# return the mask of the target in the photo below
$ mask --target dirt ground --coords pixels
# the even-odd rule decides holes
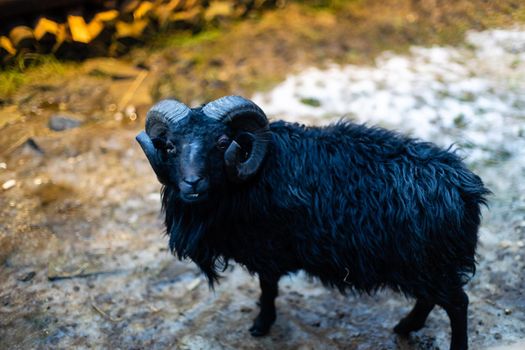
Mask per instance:
[[[519,21],[524,12],[519,2],[507,1],[489,15],[460,1],[424,17],[426,2],[394,1],[392,7],[369,18],[355,9],[339,14],[321,9],[288,8],[288,14],[278,11],[234,25],[224,33],[206,32],[194,37],[162,41],[163,48],[139,49],[120,60],[102,58],[64,66],[56,76],[35,71],[21,85],[4,96],[0,105],[0,312],[0,349],[114,348],[119,349],[344,349],[447,349],[449,340],[448,320],[441,309],[433,311],[424,329],[407,339],[396,337],[390,329],[410,309],[412,301],[386,291],[373,296],[341,295],[300,274],[282,279],[277,303],[278,317],[269,337],[251,338],[247,330],[257,311],[258,281],[236,265],[226,272],[221,284],[212,292],[193,264],[176,260],[169,252],[160,217],[159,185],[134,137],[143,128],[145,111],[158,97],[175,96],[192,105],[228,93],[251,94],[260,90],[267,92],[288,73],[300,73],[311,65],[323,67],[333,62],[373,64],[372,58],[385,49],[402,52],[411,44],[461,44],[459,28],[485,29],[492,25],[511,25]],[[489,210],[485,210],[481,232],[478,273],[467,287],[470,298],[469,335],[472,350],[496,346],[525,348],[525,188],[522,182],[525,171],[525,158],[519,146],[502,150],[495,149],[490,160],[471,164],[494,192]],[[517,126],[516,132],[505,136],[509,143],[523,144],[525,117],[516,113],[504,122]],[[447,24],[452,15],[470,19],[457,26]],[[454,141],[460,141],[452,128],[438,130]],[[418,21],[430,21],[436,25],[418,31]],[[303,116],[310,123],[322,122],[322,116]],[[524,56],[517,56],[516,69],[523,69]],[[516,92],[525,94],[518,83]],[[525,111],[525,104],[514,108]]]

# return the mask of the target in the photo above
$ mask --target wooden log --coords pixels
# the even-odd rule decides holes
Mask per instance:
[[[169,2],[162,4],[158,5],[157,7],[153,9],[153,16],[156,20],[160,28],[164,28],[167,27],[170,21],[170,17],[175,11],[182,10],[184,5],[184,0],[170,0]]]
[[[199,29],[203,18],[204,8],[199,4],[199,0],[172,0],[167,3],[154,8],[152,11],[152,17],[156,20],[157,24],[162,30],[178,28],[191,28],[195,30]]]
[[[192,29],[196,31],[200,28],[204,15],[204,8],[200,6],[197,6],[193,8],[188,10],[173,13],[169,16],[167,28],[179,28]]]
[[[131,22],[133,19],[133,15],[134,11],[138,8],[141,2],[140,0],[125,0],[121,5],[120,7],[119,16],[120,19],[126,22]]]
[[[96,20],[92,20],[89,24],[87,24],[88,33],[90,37],[90,42],[92,41],[100,35],[104,29],[104,23],[100,21]]]
[[[199,1],[202,1],[200,0],[185,0],[182,7],[183,9],[188,10],[193,8],[199,5]],[[206,6],[204,3],[203,1],[203,5]]]
[[[123,0],[120,9],[121,12],[127,13],[131,13],[139,6],[141,1],[139,0]]]
[[[88,25],[89,30],[91,37],[91,41],[89,44],[89,52],[90,56],[100,56],[107,55],[108,51],[108,48],[111,43],[113,36],[115,32],[115,24],[111,22],[104,22],[93,19]]]
[[[88,47],[86,43],[75,41],[73,40],[72,35],[69,29],[67,24],[61,24],[59,27],[59,33],[57,36],[57,42],[53,48],[52,52],[58,57],[66,59],[70,59],[74,60],[83,59],[88,57]]]
[[[233,7],[233,3],[228,1],[212,1],[209,5],[204,14],[204,17],[207,22],[215,21],[223,19],[232,17],[234,11]]]
[[[16,54],[16,50],[12,43],[10,39],[5,36],[0,36],[0,64],[5,64],[12,60],[15,56]]]
[[[122,21],[117,21],[116,26],[116,38],[118,39],[129,38],[139,40],[144,34],[147,27],[150,23],[150,21],[146,19],[140,19],[130,23]]]
[[[115,39],[111,45],[109,49],[110,56],[117,56],[122,54],[128,52],[131,46],[138,43],[142,43],[146,33],[152,28],[152,23],[149,19],[145,18],[130,23],[122,21],[117,21],[116,26]]]
[[[33,31],[30,27],[24,26],[17,26],[12,28],[9,33],[9,37],[14,46],[18,53],[23,52],[21,51],[27,52],[27,51],[31,52],[35,51],[36,45],[36,41],[34,36]]]
[[[89,29],[83,17],[75,15],[69,15],[67,18],[68,25],[72,40],[76,42],[87,44],[91,41],[91,36],[89,32]]]
[[[92,20],[89,25],[91,33],[93,37],[90,47],[90,55],[95,56],[107,55],[109,47],[116,31],[116,24],[118,20],[119,14],[118,10],[111,10],[97,13]],[[101,31],[97,33],[96,23],[101,23],[103,27]]]
[[[148,1],[144,1],[140,3],[140,5],[134,10],[133,15],[134,19],[137,20],[144,18],[151,12],[154,6],[152,2]]]
[[[127,51],[129,46],[142,41],[152,27],[157,24],[163,29],[174,28],[184,28],[197,29],[206,21],[219,21],[235,15],[240,0],[45,0],[0,0],[0,19],[4,14],[2,10],[3,3],[10,2],[29,7],[33,7],[32,12],[57,6],[66,6],[70,7],[66,22],[62,24],[45,17],[39,18],[34,29],[22,25],[12,28],[7,37],[0,41],[0,58],[11,56],[25,52],[54,52],[57,56],[69,58],[82,58],[88,55],[106,55],[109,47],[110,54],[119,54]],[[108,6],[117,6],[121,11],[114,9],[96,13],[89,22],[78,11],[84,11],[83,4],[90,4],[99,8],[108,8]],[[266,0],[252,0],[256,2],[263,2]]]
[[[55,38],[58,31],[58,23],[44,17],[41,17],[38,21],[36,27],[35,25],[34,34],[35,37],[37,41],[45,40],[46,36],[52,35]]]
[[[97,13],[94,17],[94,20],[97,20],[103,22],[113,22],[118,18],[119,12],[116,10],[107,10],[109,11],[105,11]]]
[[[16,50],[12,43],[10,39],[5,36],[0,36],[0,49],[6,54],[15,56],[14,55],[16,54]]]
[[[50,52],[57,41],[57,37],[59,28],[59,24],[56,22],[42,16],[38,21],[36,26],[34,30],[34,35],[36,40],[38,41],[39,51],[45,53]]]
[[[68,21],[69,31],[71,34],[71,39],[73,43],[73,50],[75,54],[72,58],[77,59],[85,58],[91,56],[107,55],[108,48],[115,30],[115,26],[119,15],[118,11],[104,11],[97,13],[88,24],[83,17],[79,15],[68,15]]]
[[[52,49],[52,51],[56,56],[61,57],[67,57],[68,51],[72,49],[72,46],[70,34],[68,32],[66,24],[59,24],[57,31],[56,42]]]

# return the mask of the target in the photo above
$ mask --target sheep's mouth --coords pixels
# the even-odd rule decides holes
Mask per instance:
[[[189,203],[198,202],[205,200],[207,197],[207,192],[202,192],[200,193],[194,192],[192,193],[181,193],[181,197],[184,201]]]

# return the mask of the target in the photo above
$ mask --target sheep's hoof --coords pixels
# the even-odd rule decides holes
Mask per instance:
[[[249,330],[251,335],[255,337],[259,337],[267,335],[269,332],[269,327],[265,328],[260,328],[254,325]]]
[[[275,320],[276,319],[271,317],[269,318],[265,318],[258,316],[254,321],[253,325],[252,326],[249,330],[250,334],[255,337],[259,337],[264,336],[268,334],[272,325]]]
[[[404,318],[394,327],[393,331],[399,335],[403,336],[407,336],[412,332],[420,330],[424,325],[424,323],[417,323],[408,318]]]

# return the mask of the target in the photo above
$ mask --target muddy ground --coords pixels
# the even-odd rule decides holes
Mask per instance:
[[[426,328],[404,340],[391,333],[392,326],[410,309],[412,301],[386,291],[373,296],[341,295],[300,274],[281,280],[277,321],[268,337],[254,339],[247,330],[257,312],[258,282],[237,265],[225,273],[221,284],[211,292],[193,264],[178,261],[169,253],[159,214],[159,186],[133,136],[143,127],[145,110],[158,98],[173,95],[193,104],[228,93],[252,94],[274,118],[280,117],[322,124],[342,113],[359,122],[368,121],[397,129],[444,144],[454,142],[467,149],[466,160],[494,192],[489,210],[484,211],[477,275],[467,287],[470,296],[469,333],[472,349],[512,345],[525,348],[525,190],[522,181],[525,171],[525,99],[524,78],[525,44],[522,34],[487,46],[453,37],[445,19],[450,13],[476,19],[467,5],[432,13],[436,31],[418,29],[417,24],[425,9],[414,9],[401,0],[392,2],[402,5],[387,13],[376,12],[367,23],[364,13],[289,8],[288,16],[279,11],[235,25],[223,34],[211,30],[191,39],[178,37],[166,45],[175,48],[139,49],[119,61],[105,58],[62,66],[56,75],[38,72],[2,98],[0,132],[0,349],[59,348],[301,349],[448,349],[449,333],[445,312],[433,310]],[[519,12],[496,8],[497,15],[466,23],[475,29],[486,29],[486,18],[507,17],[496,24],[511,27],[519,21]],[[459,48],[445,48],[446,58],[414,48],[408,51],[409,44],[445,44],[450,42]],[[336,81],[323,90],[337,92],[337,98],[324,98],[315,79]],[[378,107],[352,109],[347,98]],[[290,96],[289,106],[282,107],[275,96]],[[421,70],[394,66],[404,60]],[[396,52],[372,60],[386,48]],[[492,66],[487,58],[495,53],[501,54]],[[274,86],[289,73],[296,73],[282,84]],[[388,101],[416,100],[413,105]],[[393,112],[383,114],[382,102]],[[337,80],[348,73],[352,81]],[[318,66],[310,79],[311,65]],[[403,84],[417,88],[403,90]],[[372,90],[365,81],[375,82]]]

